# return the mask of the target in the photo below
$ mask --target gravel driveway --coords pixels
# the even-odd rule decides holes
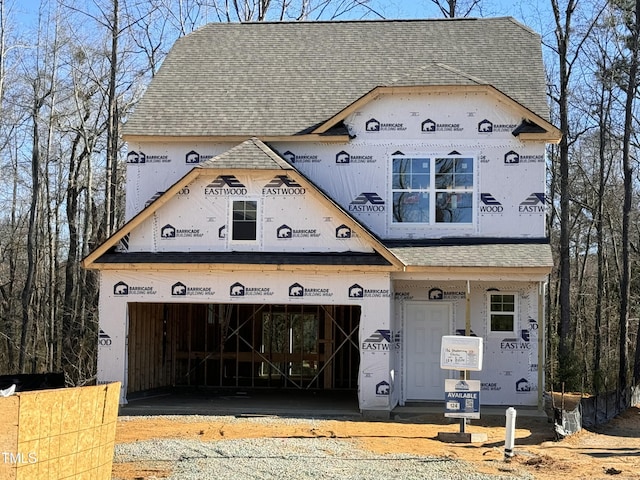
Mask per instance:
[[[456,479],[482,480],[489,479],[533,479],[530,475],[520,476],[509,474],[497,476],[474,472],[472,465],[458,460],[402,454],[382,455],[359,449],[356,441],[349,439],[321,438],[256,438],[209,441],[191,440],[147,440],[115,445],[114,463],[129,462],[139,462],[160,467],[173,472],[169,479],[182,480],[269,479],[286,480],[325,479],[392,480],[431,479],[435,480]]]

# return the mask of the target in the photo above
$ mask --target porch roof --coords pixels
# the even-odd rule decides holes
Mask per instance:
[[[428,268],[446,268],[450,269],[465,268],[498,268],[502,269],[533,268],[539,268],[551,271],[554,264],[550,245],[546,243],[505,243],[498,241],[494,243],[452,245],[430,244],[414,244],[395,242],[384,242],[391,252],[405,264],[407,271]]]

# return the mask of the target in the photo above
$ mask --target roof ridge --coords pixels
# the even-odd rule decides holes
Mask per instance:
[[[443,18],[424,18],[420,19],[412,18],[384,19],[377,18],[373,19],[347,19],[343,20],[339,19],[327,20],[289,20],[277,21],[273,20],[265,21],[218,22],[209,22],[200,28],[204,28],[212,24],[233,26],[242,25],[269,25],[278,24],[293,25],[326,24],[381,23],[425,23],[448,22],[489,21],[508,19],[513,19],[516,23],[520,23],[514,17],[510,16],[499,16],[495,17],[465,17]]]

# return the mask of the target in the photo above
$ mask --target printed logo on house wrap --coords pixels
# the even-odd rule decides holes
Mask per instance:
[[[210,287],[195,287],[193,286],[189,287],[179,281],[171,286],[171,296],[189,296],[212,295],[216,292]]]
[[[516,393],[525,393],[534,392],[538,390],[538,388],[536,384],[534,384],[530,383],[527,379],[523,378],[522,378],[515,382],[515,389]]]
[[[99,331],[99,346],[111,346],[112,344],[112,340],[110,336],[101,329]]]
[[[544,155],[520,155],[519,157],[519,161],[521,164],[524,163],[542,163],[546,160],[544,160]]]
[[[401,335],[398,331],[394,334],[391,330],[383,329],[377,330],[363,341],[361,346],[363,351],[375,352],[376,351],[382,351],[399,350],[401,347]]]
[[[517,124],[495,124],[488,119],[484,119],[478,123],[478,132],[482,134],[492,133],[497,132],[512,132],[517,126]]]
[[[239,282],[236,282],[230,286],[229,293],[231,297],[259,296],[270,296],[274,294],[270,287],[249,287],[245,286]]]
[[[133,286],[129,285],[123,281],[115,283],[113,290],[115,296],[123,296],[146,295],[155,295],[157,292],[154,287],[150,286]]]
[[[354,199],[349,205],[349,212],[385,212],[385,201],[375,192],[363,192]]]
[[[438,288],[433,288],[429,290],[429,299],[432,300],[442,300],[444,297],[444,293],[442,289]]]
[[[293,229],[287,225],[285,223],[276,229],[276,234],[278,239],[305,238],[316,238],[321,236],[317,229]]]
[[[291,164],[310,163],[314,163],[321,162],[317,155],[297,155],[290,151],[286,151],[282,156]]]
[[[295,283],[289,286],[289,297],[330,297],[334,294],[327,288],[304,288],[300,283]]]
[[[335,158],[336,164],[374,163],[376,162],[373,156],[369,155],[351,155],[347,152],[343,150],[337,153]]]
[[[512,150],[512,151],[507,152],[504,156],[504,164],[511,165],[516,165],[520,163],[520,155],[516,152]]]
[[[200,155],[197,151],[193,150],[190,150],[185,156],[185,163],[188,164],[198,164],[214,157],[214,155]]]
[[[361,285],[357,284],[353,284],[348,290],[348,294],[349,298],[385,298],[390,297],[390,289],[364,289]]]
[[[130,151],[127,155],[126,163],[131,164],[142,164],[146,163],[146,155],[141,151],[135,152],[137,151]]]
[[[216,179],[203,188],[205,196],[243,195],[247,195],[248,191],[244,184],[243,184],[233,175],[219,175]]]
[[[374,118],[372,118],[365,122],[365,130],[368,132],[393,131],[403,131],[407,130],[406,126],[402,123],[398,122],[392,123],[394,122],[382,123]]]
[[[141,151],[137,152],[133,151],[127,154],[127,163],[132,164],[158,163],[167,163],[172,162],[167,155],[146,155]]]
[[[500,202],[490,193],[481,193],[481,199],[482,204],[478,207],[481,214],[498,214],[503,213],[504,208]]]
[[[387,381],[382,381],[376,385],[376,395],[379,396],[388,396],[390,392],[390,385]]]
[[[385,329],[378,329],[368,337],[362,342],[362,350],[373,351],[387,351],[391,350],[391,330]]]
[[[532,345],[530,342],[530,334],[529,330],[523,329],[521,332],[521,337],[519,338],[511,337],[502,339],[500,345],[501,351],[528,351],[532,349]]]
[[[481,383],[481,390],[486,391],[499,391],[503,388],[496,382],[487,382],[485,383]]]
[[[531,193],[524,201],[519,204],[518,209],[519,213],[531,213],[529,214],[545,213],[545,193]]]
[[[161,233],[161,239],[190,238],[199,238],[204,236],[204,233],[199,229],[177,229],[173,226],[171,224],[167,224],[161,228],[160,235]]]
[[[306,193],[306,189],[297,182],[286,175],[279,175],[274,178],[262,188],[262,195],[284,195],[288,196],[293,195],[303,195]]]
[[[421,132],[424,133],[447,132],[455,132],[462,131],[465,129],[458,123],[438,123],[431,119],[426,119],[421,124]]]
[[[347,239],[352,238],[352,232],[351,228],[343,224],[336,228],[336,238],[341,239]]]

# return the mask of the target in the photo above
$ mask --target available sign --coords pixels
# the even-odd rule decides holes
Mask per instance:
[[[464,336],[443,336],[441,346],[441,369],[482,371],[483,347],[482,338],[478,337]]]
[[[467,380],[445,379],[445,417],[454,418],[467,418],[480,419],[480,389],[481,385],[479,380]]]

